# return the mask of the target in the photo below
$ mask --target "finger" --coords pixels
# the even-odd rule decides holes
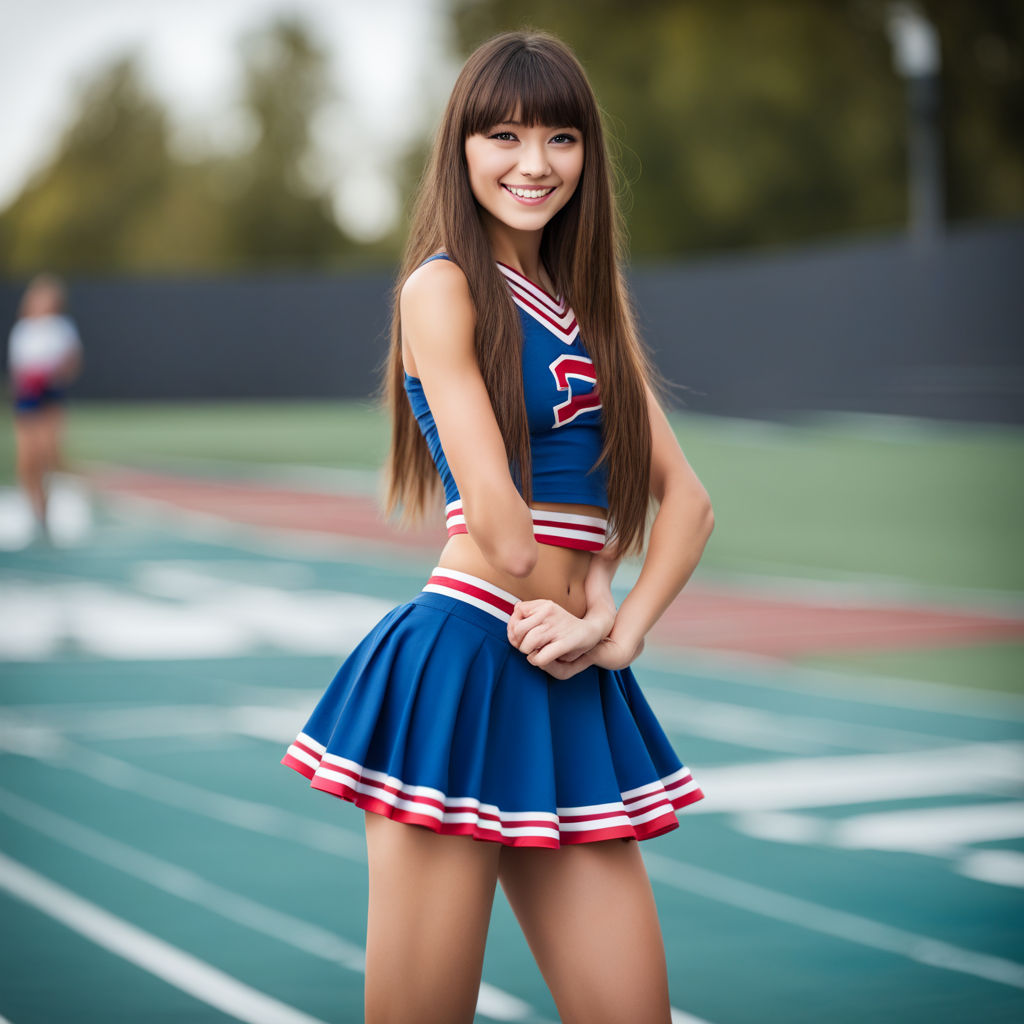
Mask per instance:
[[[541,625],[530,630],[520,642],[518,648],[521,652],[529,656],[551,642],[553,638],[549,630],[545,626]]]
[[[593,663],[590,656],[590,652],[586,652],[578,658],[570,662],[556,661],[545,667],[545,671],[556,679],[563,680],[570,678],[587,668]]]
[[[537,612],[521,619],[514,624],[510,622],[509,627],[509,636],[514,645],[518,646],[531,630],[548,626],[546,613]]]
[[[513,610],[513,618],[517,617],[521,618],[537,612],[553,602],[543,599],[534,599],[530,600],[521,600],[516,603]]]
[[[515,602],[512,612],[510,616],[509,625],[511,627],[537,611],[537,605],[542,603],[536,600],[522,601]]]
[[[531,662],[539,667],[546,667],[563,656],[574,651],[575,645],[565,640],[555,640],[538,647],[528,657]]]

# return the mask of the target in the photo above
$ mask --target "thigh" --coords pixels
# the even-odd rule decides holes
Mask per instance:
[[[501,852],[500,881],[554,998],[563,1024],[617,1024],[627,1020],[634,1024],[669,1024],[670,1012],[664,949],[652,891],[636,841],[613,840],[566,847],[558,850],[506,849]]]
[[[39,468],[44,460],[47,448],[47,431],[42,415],[38,410],[19,413],[15,419],[15,435],[18,460],[24,468],[34,469]]]
[[[380,814],[366,813],[366,832],[369,861],[369,902],[366,977],[366,1024],[456,1024],[473,1020],[481,973],[485,943],[497,876],[499,849],[495,844],[476,841],[467,837],[441,836],[419,826],[397,823]]]

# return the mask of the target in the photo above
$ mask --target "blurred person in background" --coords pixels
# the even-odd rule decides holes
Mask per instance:
[[[11,330],[8,353],[8,363],[14,406],[17,476],[30,504],[40,538],[48,541],[47,504],[48,475],[64,466],[62,453],[63,411],[66,389],[79,374],[82,360],[80,339],[75,324],[66,313],[66,291],[62,281],[51,274],[40,274],[29,283],[19,308],[19,318]]]
[[[321,790],[364,808],[369,868],[369,906],[365,980],[367,1024],[467,1024],[474,1018],[495,885],[500,881],[566,1024],[669,1024],[671,1014],[664,949],[653,893],[636,843],[679,827],[676,812],[704,797],[652,713],[629,667],[642,649],[645,635],[692,574],[712,528],[711,506],[652,391],[650,370],[632,318],[619,265],[609,167],[596,100],[579,63],[565,45],[541,33],[507,33],[486,43],[470,57],[453,89],[416,206],[396,297],[387,383],[393,418],[389,505],[414,515],[437,509],[444,490],[449,539],[422,594],[386,615],[346,661],[282,761]],[[617,610],[610,585],[620,557],[644,549],[641,574]],[[651,499],[658,505],[648,534],[647,515]]]

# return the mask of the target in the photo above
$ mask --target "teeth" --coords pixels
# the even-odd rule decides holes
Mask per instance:
[[[540,198],[553,190],[552,187],[535,189],[520,188],[506,185],[505,187],[516,196],[521,198],[532,199]]]

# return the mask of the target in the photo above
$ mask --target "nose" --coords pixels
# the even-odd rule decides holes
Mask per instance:
[[[525,176],[541,178],[549,174],[551,169],[544,142],[531,142],[524,145],[520,153],[519,166],[520,172]]]

